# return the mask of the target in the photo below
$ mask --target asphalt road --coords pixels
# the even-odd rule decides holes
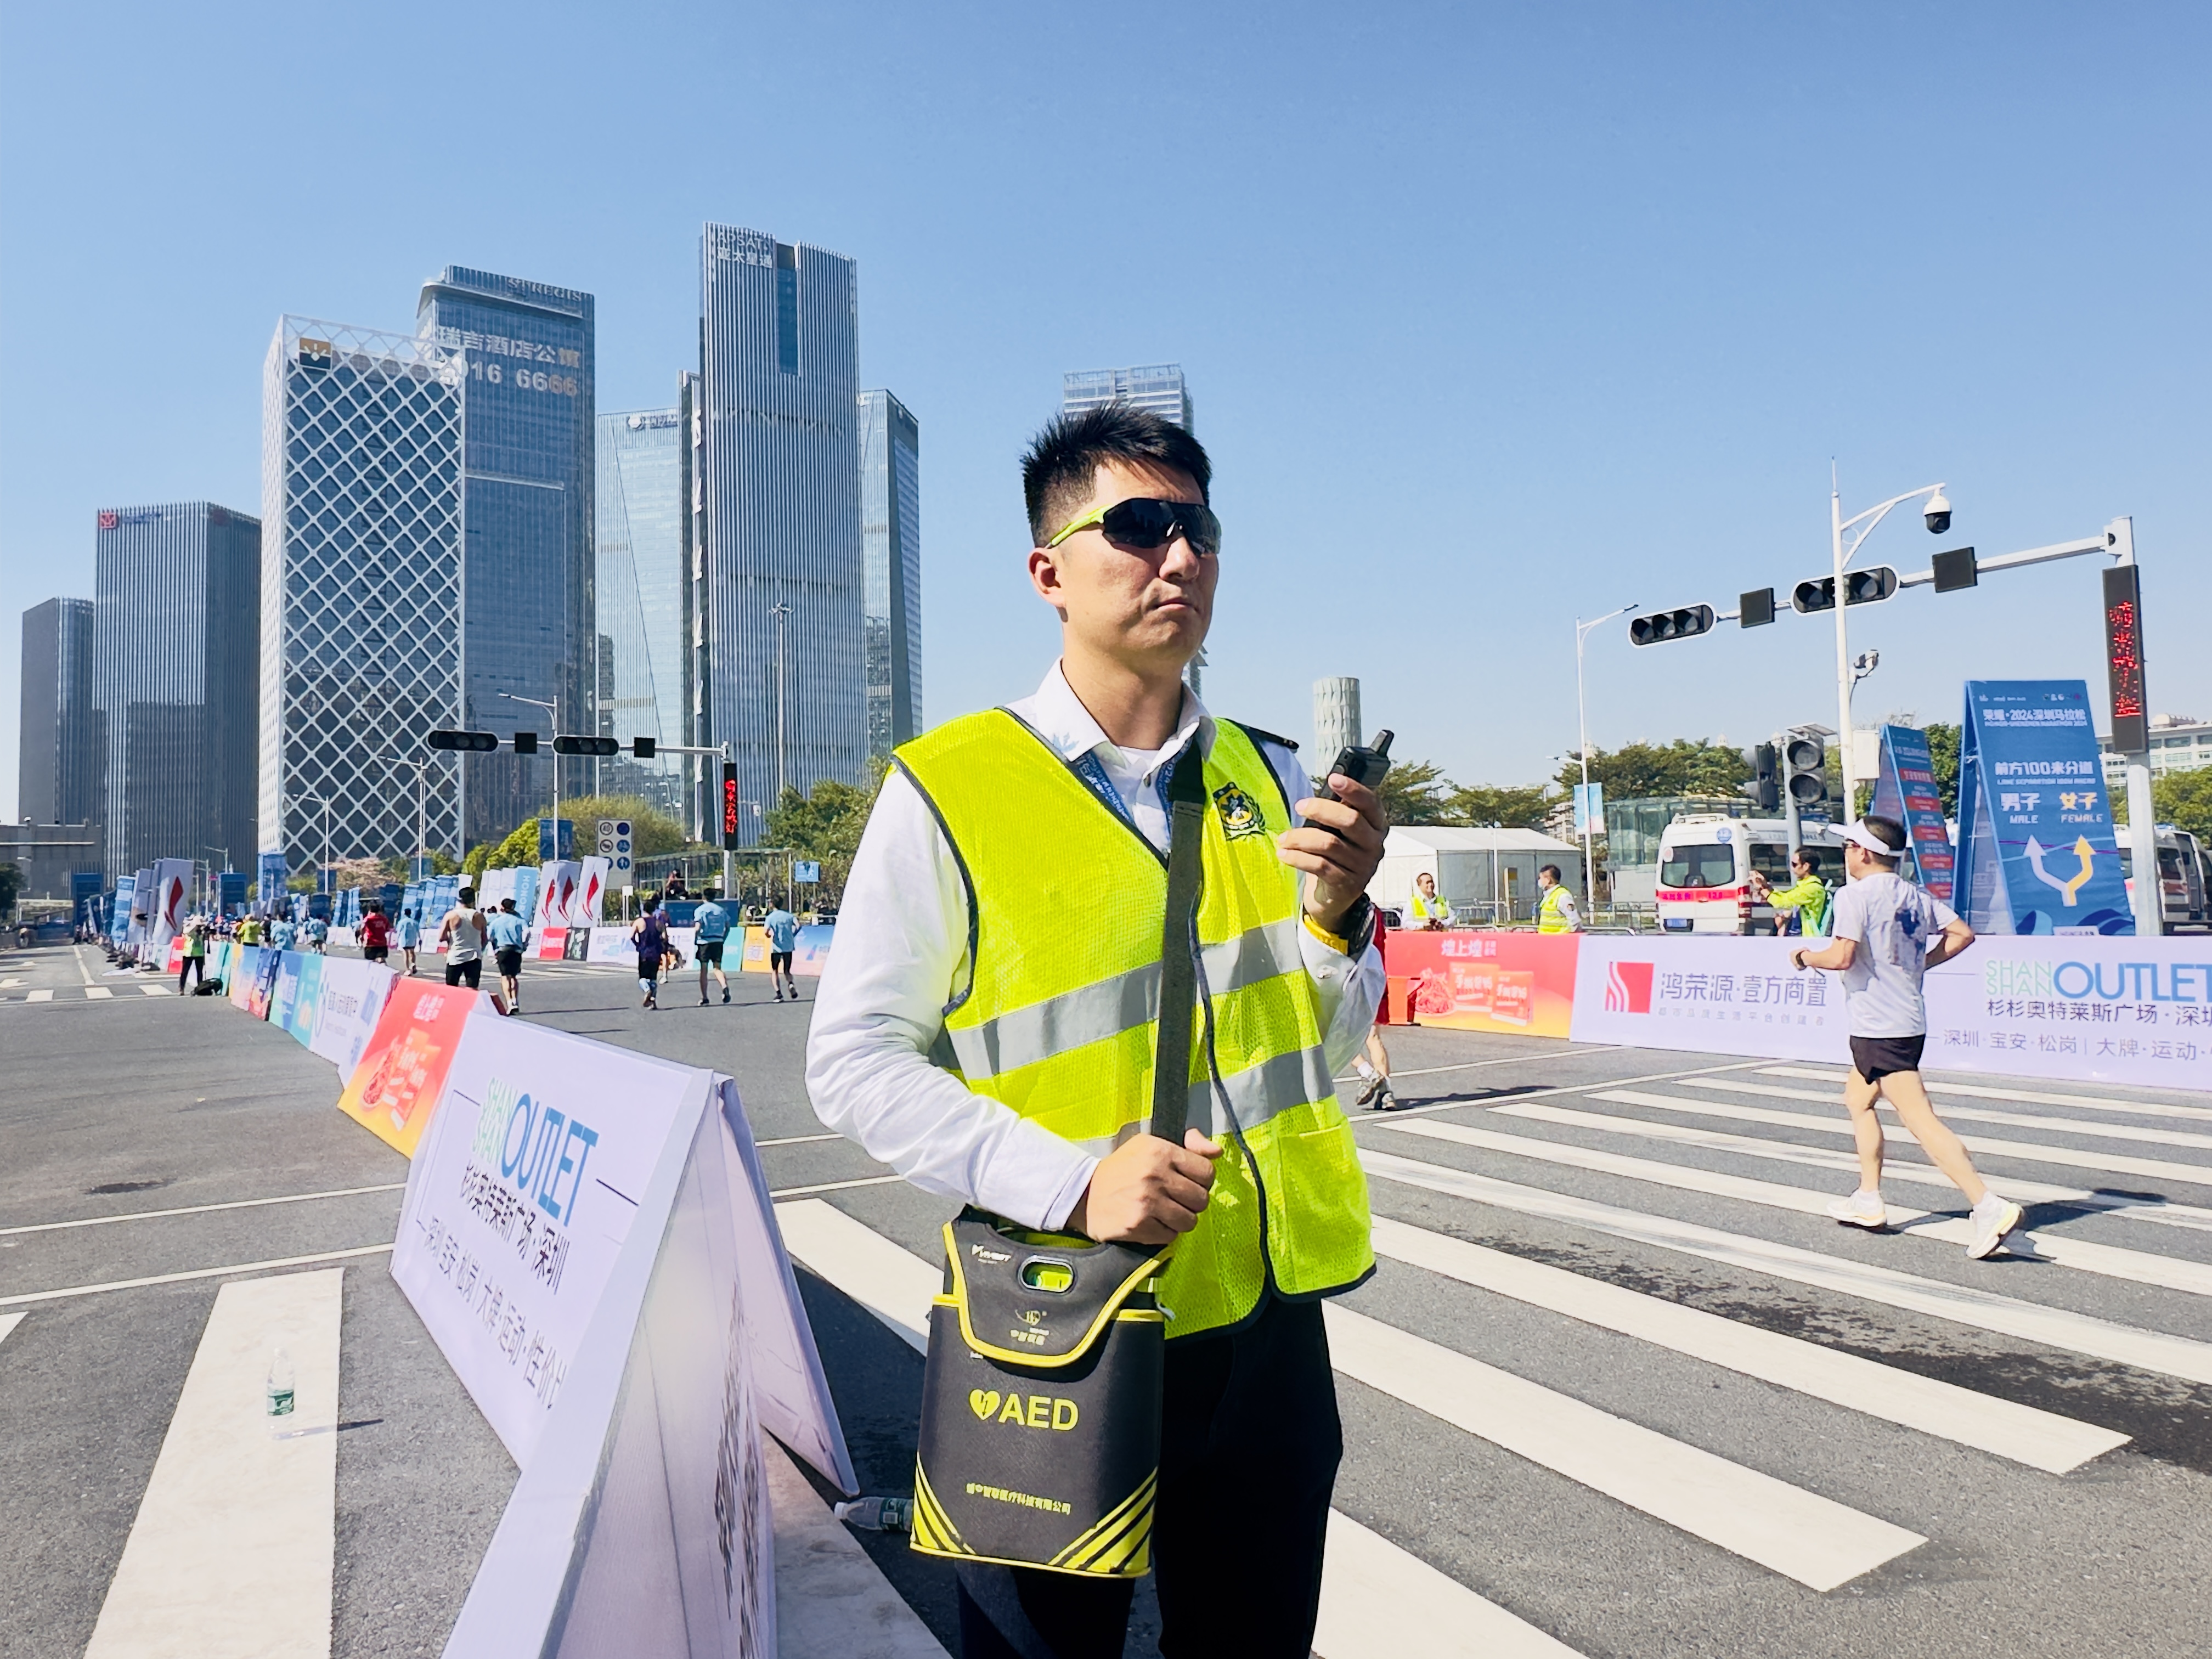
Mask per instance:
[[[1889,1200],[1935,1216],[1880,1236],[1837,1227],[1818,1205],[1852,1184],[1830,1069],[1413,1029],[1390,1037],[1404,1114],[1359,1121],[1388,1255],[1333,1328],[1348,1448],[1336,1501],[1447,1620],[1481,1604],[1589,1656],[2212,1653],[2212,1096],[1959,1078],[1990,1093],[1940,1095],[1993,1183],[2026,1196],[2042,1250],[1972,1263],[1942,1229],[1964,1206],[1905,1147],[1893,1153]],[[148,995],[87,950],[0,954],[0,1655],[76,1655],[92,1630],[222,1277],[191,1277],[29,1302],[10,1298],[388,1244],[406,1164],[337,1113],[331,1067],[223,1002]],[[344,1262],[334,1653],[437,1653],[514,1480],[512,1468],[374,1254]],[[762,976],[738,975],[735,1002],[701,1008],[673,991],[648,1015],[619,971],[532,964],[525,1018],[736,1076],[772,1182],[787,1201],[823,1203],[921,1257],[952,1206],[893,1182],[854,1146],[821,1136],[800,1080],[806,1008],[769,1002]],[[800,1274],[849,1443],[868,1491],[908,1491],[921,1363],[908,1340],[850,1300],[829,1273]],[[951,1645],[949,1577],[888,1536],[862,1538],[918,1612]],[[1352,1602],[1343,1604],[1421,1653],[1419,1596]],[[2019,1445],[2078,1443],[2085,1427],[2110,1432],[2061,1473]],[[1901,1406],[1919,1377],[1950,1385]],[[1834,1355],[1874,1362],[1837,1379]]]

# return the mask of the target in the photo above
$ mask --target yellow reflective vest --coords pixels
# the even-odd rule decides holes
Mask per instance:
[[[1568,933],[1574,931],[1577,924],[1572,910],[1572,896],[1563,884],[1556,884],[1543,893],[1537,909],[1537,932],[1546,933]]]
[[[896,760],[934,812],[968,886],[969,976],[947,1006],[940,1060],[970,1088],[1101,1158],[1146,1127],[1152,1091],[1167,860],[1031,729],[1002,708],[957,719],[898,749]],[[1258,1310],[1267,1291],[1302,1299],[1353,1288],[1374,1271],[1367,1194],[1352,1133],[1334,1096],[1316,988],[1303,963],[1299,878],[1277,858],[1274,835],[1290,827],[1289,805],[1267,761],[1243,728],[1220,720],[1203,769],[1206,799],[1197,927],[1200,1008],[1190,1059],[1188,1122],[1223,1144],[1208,1205],[1193,1231],[1178,1241],[1158,1293],[1173,1340],[1238,1324]]]
[[[1450,917],[1450,906],[1440,893],[1433,898],[1425,897],[1416,886],[1409,896],[1407,914],[1409,924],[1417,924],[1436,920],[1449,923]]]

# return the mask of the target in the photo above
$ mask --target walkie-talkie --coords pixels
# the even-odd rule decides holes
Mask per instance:
[[[1387,775],[1390,764],[1389,750],[1395,733],[1387,728],[1379,732],[1373,746],[1347,745],[1340,750],[1328,773],[1315,780],[1315,798],[1329,801],[1337,799],[1328,781],[1330,775],[1342,775],[1350,777],[1370,790],[1376,789]]]

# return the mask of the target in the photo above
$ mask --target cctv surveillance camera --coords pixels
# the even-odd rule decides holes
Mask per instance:
[[[1952,524],[1953,512],[1951,504],[1940,489],[1928,500],[1923,514],[1925,523],[1929,533],[1940,535],[1948,532]]]

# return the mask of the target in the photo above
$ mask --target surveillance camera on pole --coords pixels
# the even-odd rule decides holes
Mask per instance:
[[[1928,498],[1923,509],[1923,519],[1929,532],[1939,535],[1947,533],[1951,526],[1953,516],[1952,506],[1940,487]]]

